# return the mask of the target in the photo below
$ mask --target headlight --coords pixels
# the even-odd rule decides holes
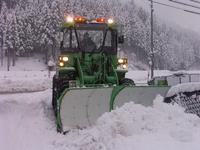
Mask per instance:
[[[126,58],[119,58],[118,61],[118,69],[120,69],[127,70],[128,68],[128,59]]]
[[[64,66],[64,62],[59,62],[59,66],[62,67]]]
[[[121,57],[119,60],[118,58],[118,63],[121,64],[123,64],[123,59]]]
[[[127,64],[128,62],[127,58],[119,58],[118,60],[118,64]]]
[[[122,66],[123,69],[127,69],[127,64],[125,64],[123,65]]]
[[[66,56],[61,59],[65,62],[67,62],[69,60],[68,57],[66,57]]]
[[[69,59],[67,56],[60,56],[59,59],[61,61],[67,62]]]

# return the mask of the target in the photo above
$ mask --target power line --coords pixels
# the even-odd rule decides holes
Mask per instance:
[[[200,15],[200,12],[196,12],[191,10],[185,9],[178,7],[166,4],[155,1],[153,1],[153,3],[161,5],[168,7],[169,7],[180,10],[190,13],[198,15]]]
[[[200,4],[200,1],[194,0],[189,0],[192,2]]]
[[[170,5],[162,3],[155,1],[153,1],[154,3],[165,6],[169,7],[180,10],[184,10],[181,8]]]
[[[198,9],[200,9],[200,7],[189,4],[186,3],[173,0],[168,0],[171,2],[175,3],[186,6],[192,7]],[[195,0],[195,1],[196,1],[197,0]]]
[[[150,68],[151,66],[151,80],[153,79],[154,75],[154,46],[153,37],[154,39],[153,34],[153,14],[154,10],[153,5],[154,3],[157,4],[169,7],[176,9],[181,10],[186,12],[195,14],[200,15],[200,12],[197,12],[181,8],[174,6],[173,6],[166,4],[158,2],[153,0],[149,0],[151,4],[150,7],[151,5],[151,53],[150,57],[151,61]],[[175,1],[172,0],[168,0],[173,2]],[[195,1],[197,0],[192,0]],[[186,5],[185,2],[184,4]],[[200,7],[199,8],[200,10]]]
[[[183,10],[186,12],[187,12],[195,14],[200,15],[200,12],[198,12],[187,10]]]

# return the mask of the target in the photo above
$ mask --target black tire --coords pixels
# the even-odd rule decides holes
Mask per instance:
[[[120,85],[131,86],[135,86],[135,84],[133,80],[128,78],[124,78],[120,81]]]
[[[52,106],[56,114],[57,110],[57,100],[65,89],[68,88],[69,88],[69,78],[68,76],[60,78],[56,78],[56,75],[54,75],[53,80],[52,95]]]
[[[58,92],[57,89],[58,91],[56,84],[57,86],[57,81],[55,76],[54,74],[53,81],[52,94],[52,106],[54,110],[54,111],[56,115],[56,112],[57,104],[56,104]]]

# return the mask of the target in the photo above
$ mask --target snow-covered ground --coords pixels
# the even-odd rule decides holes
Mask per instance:
[[[42,71],[4,71],[0,71],[0,93],[9,93],[24,92],[28,92],[43,91],[47,89],[51,88],[51,83],[54,72]]]
[[[176,105],[169,105],[162,102],[164,98],[157,96],[152,107],[144,107],[144,106],[132,103],[127,103],[122,107],[109,113],[106,113],[97,120],[96,124],[85,129],[74,129],[65,135],[62,135],[56,132],[55,120],[51,105],[51,80],[53,73],[52,71],[49,79],[48,71],[38,68],[33,71],[21,71],[24,69],[13,70],[9,72],[5,71],[0,71],[0,150],[114,150],[169,150],[199,150],[200,126],[200,119],[195,115],[184,113],[184,109]],[[132,71],[126,77],[130,77],[139,83],[144,83],[147,81],[148,73],[147,71]],[[171,72],[167,71],[160,72],[156,72],[157,76],[171,75]]]
[[[199,143],[200,133],[200,120],[197,116],[189,114],[185,114],[183,109],[175,105],[173,106],[162,103],[162,97],[157,97],[152,107],[146,107],[132,103],[125,104],[124,106],[110,113],[106,113],[101,117],[98,120],[95,125],[86,129],[80,130],[77,129],[72,131],[65,135],[62,135],[56,132],[55,121],[51,106],[51,90],[45,90],[47,91],[33,93],[19,94],[0,95],[0,149],[5,150],[65,150],[125,150],[131,150],[135,149],[140,150],[167,150],[171,149],[180,150],[198,150],[200,145]]]
[[[44,58],[40,55],[36,55],[32,57],[17,57],[16,65],[14,66],[11,65],[13,64],[10,64],[10,71],[29,71],[48,70],[47,65],[44,64]],[[0,71],[7,71],[7,57],[4,58],[4,63],[2,67],[0,64]]]
[[[16,62],[16,66],[10,66],[10,71],[7,71],[7,66],[6,57],[5,57],[3,66],[0,66],[0,93],[8,93],[25,92],[29,92],[42,91],[51,88],[51,79],[54,73],[55,72],[49,72],[47,67],[48,66],[44,64],[42,56],[35,55],[34,57],[20,57],[16,59],[18,59]]]

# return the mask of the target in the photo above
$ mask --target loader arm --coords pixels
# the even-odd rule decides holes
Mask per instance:
[[[78,57],[76,58],[77,66],[78,75],[80,75],[78,77],[80,82],[80,86],[83,86],[84,84],[84,77],[83,70],[81,66],[79,58]]]
[[[118,86],[119,84],[119,78],[117,73],[114,67],[113,59],[109,59],[111,60],[111,67],[117,82],[116,83]]]
[[[106,69],[104,70],[108,70],[111,72],[107,72],[106,77],[106,81],[110,83],[112,83],[116,85],[119,85],[119,78],[117,73],[114,67],[113,59],[110,57],[108,57],[108,61],[107,59],[109,65],[111,69],[112,70]]]

